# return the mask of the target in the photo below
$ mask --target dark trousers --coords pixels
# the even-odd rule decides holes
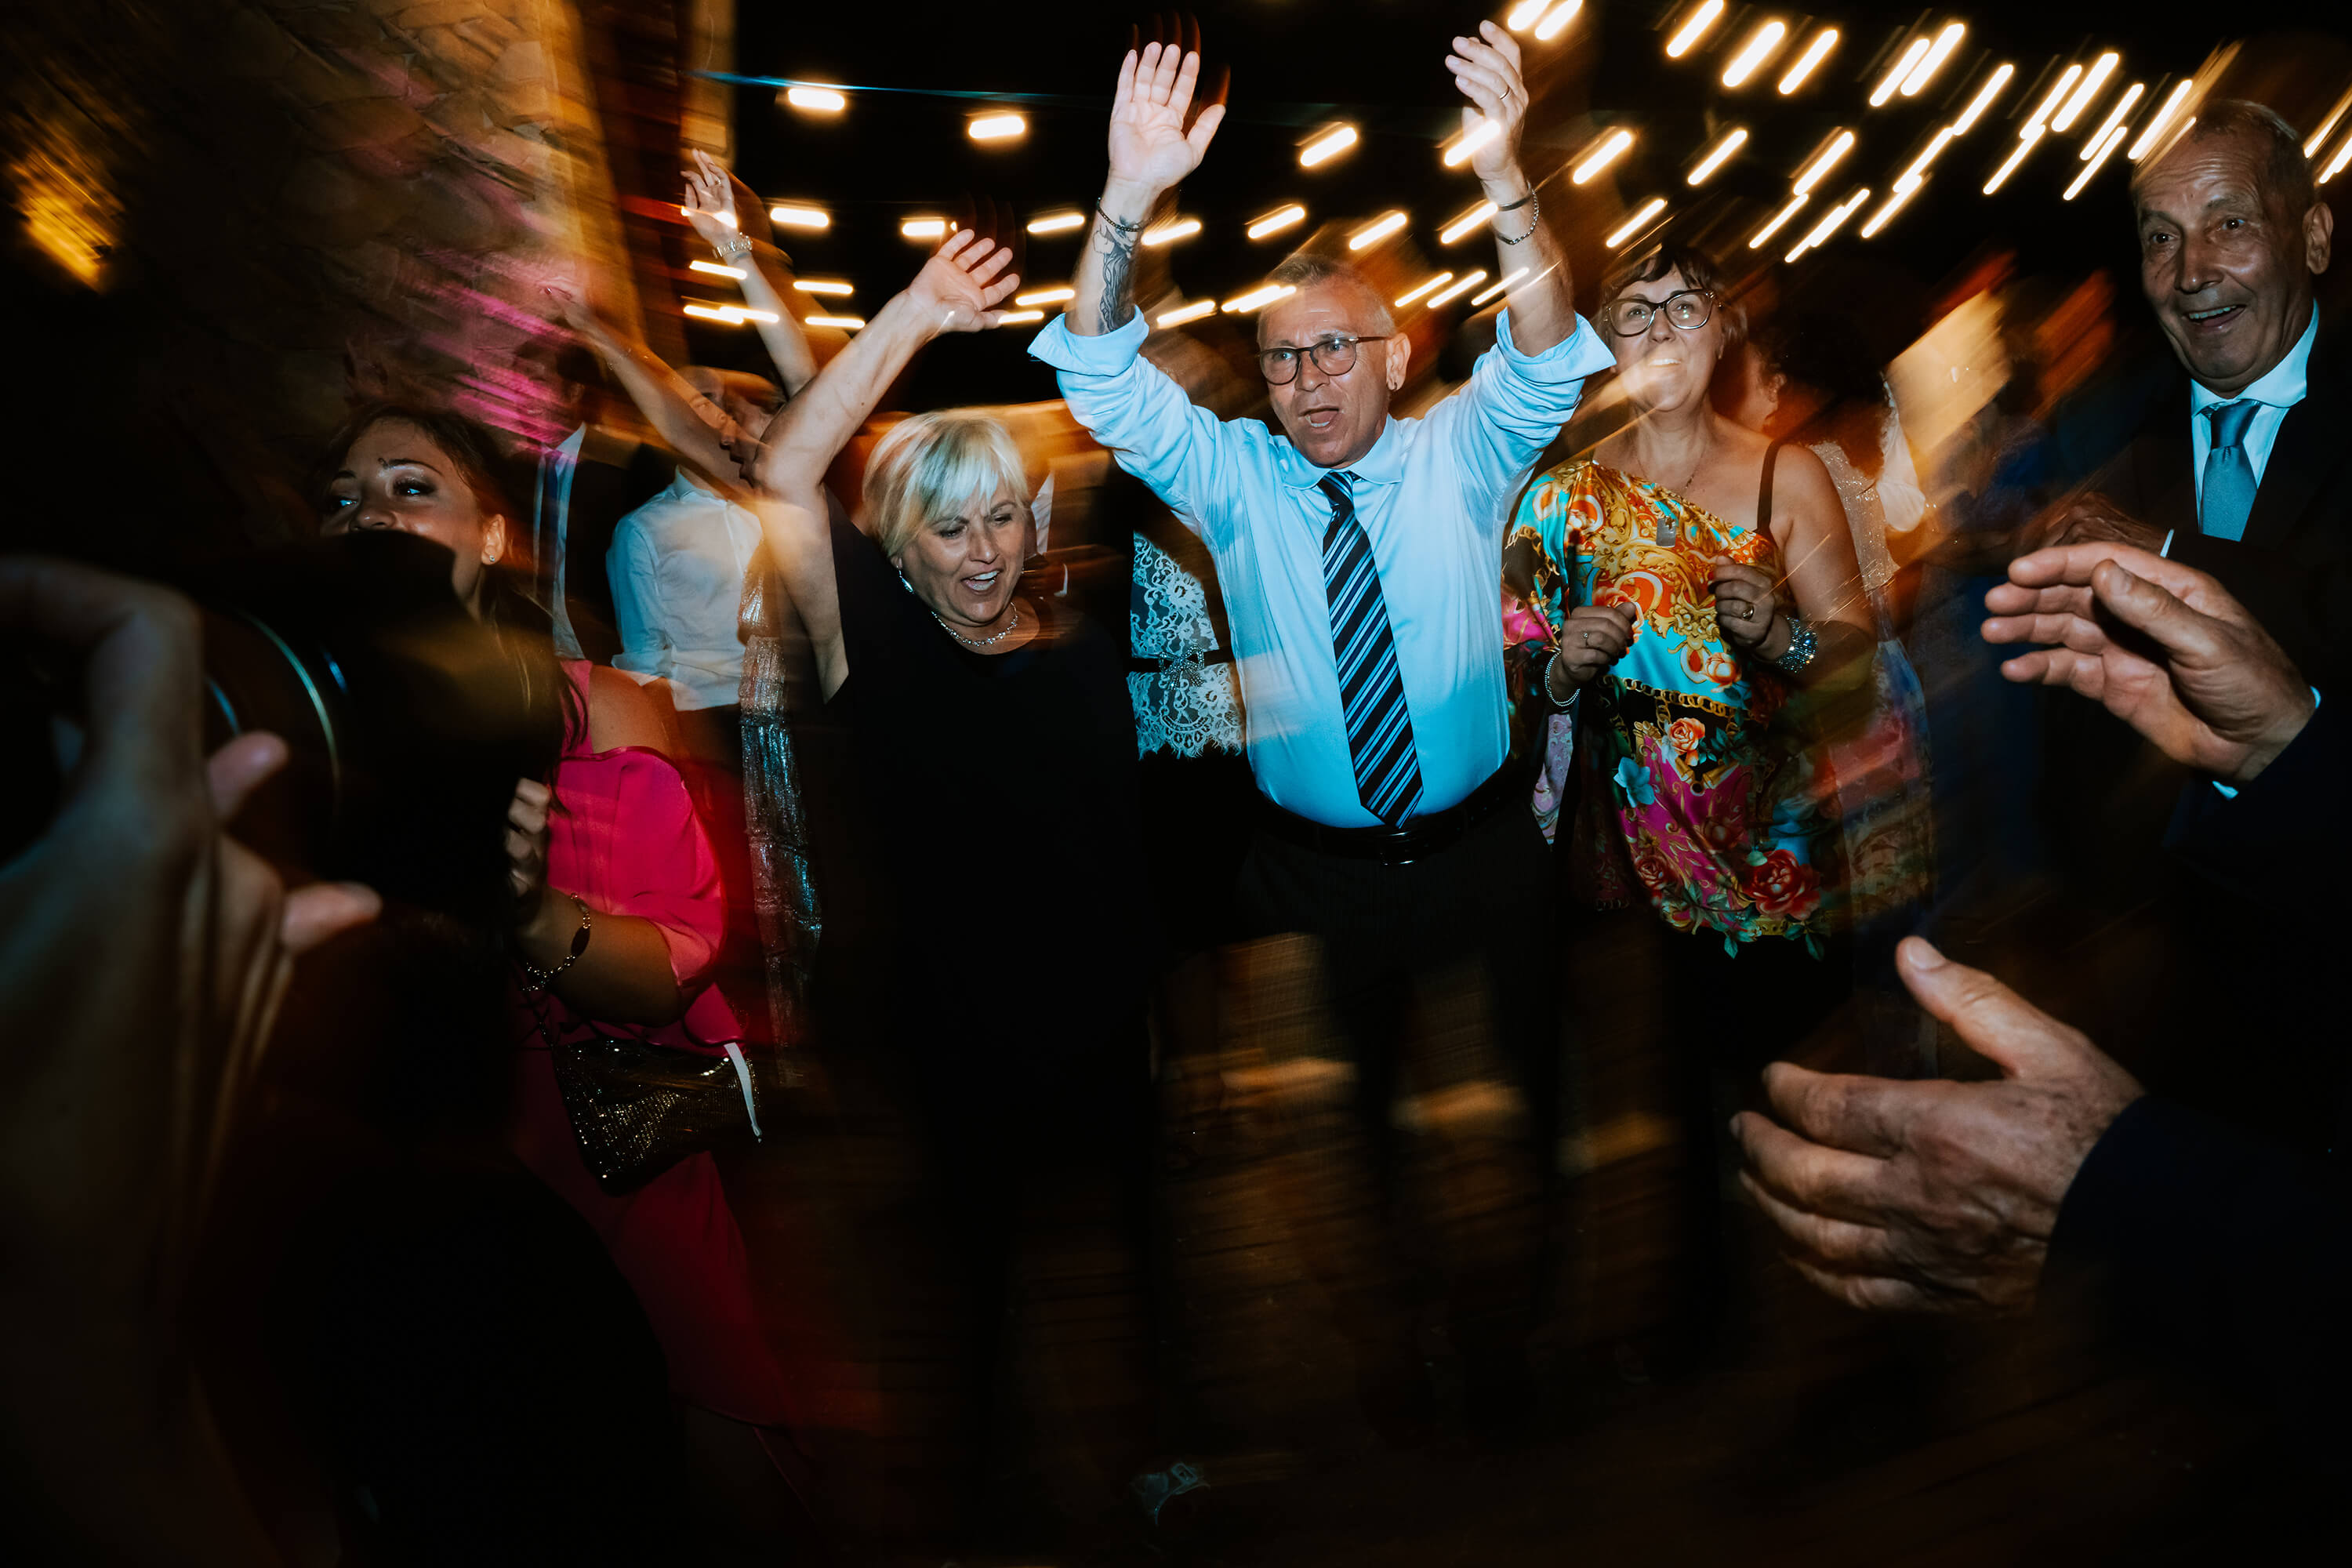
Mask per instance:
[[[1302,932],[1318,940],[1332,1025],[1354,1070],[1357,1117],[1383,1210],[1395,1196],[1399,1147],[1391,1112],[1409,1058],[1409,1089],[1429,1103],[1475,1080],[1499,1079],[1523,1100],[1527,1114],[1499,1154],[1508,1175],[1473,1183],[1481,1214],[1447,1216],[1450,1231],[1490,1238],[1450,1283],[1456,1339],[1507,1342],[1534,1322],[1542,1215],[1556,1129],[1559,1003],[1549,850],[1528,810],[1507,802],[1444,850],[1402,866],[1329,855],[1261,831],[1244,863],[1238,892],[1242,923],[1253,938]],[[1443,1016],[1432,1016],[1432,998],[1442,998]],[[1496,1140],[1477,1134],[1491,1153]]]

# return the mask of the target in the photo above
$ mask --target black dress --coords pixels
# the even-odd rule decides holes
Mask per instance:
[[[1140,1020],[1156,945],[1137,831],[1135,731],[1124,679],[1125,654],[1081,616],[1053,602],[1024,598],[1022,615],[1043,623],[1039,636],[1003,656],[970,651],[950,635],[866,536],[836,521],[831,538],[849,675],[826,707],[848,734],[867,853],[889,937],[890,1033],[952,1121],[983,1110],[1058,1142],[1108,1133],[1096,1119],[1148,1096],[1148,1056]]]

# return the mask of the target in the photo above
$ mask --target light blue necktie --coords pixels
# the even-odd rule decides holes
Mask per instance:
[[[1395,653],[1392,630],[1367,534],[1356,516],[1349,484],[1353,475],[1335,472],[1318,481],[1333,510],[1322,552],[1334,656],[1360,800],[1370,813],[1394,828],[1419,800],[1422,790],[1410,713]]]
[[[2205,535],[2233,541],[2242,538],[2258,485],[2242,440],[2254,416],[2263,405],[2249,398],[2208,406],[2204,412],[2211,421],[2211,443],[2203,468],[2200,527]]]

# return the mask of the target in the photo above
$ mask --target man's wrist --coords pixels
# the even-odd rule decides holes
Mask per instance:
[[[2251,746],[2244,763],[2231,776],[2231,783],[2238,784],[2251,783],[2285,751],[2308,725],[2317,708],[2315,692],[2306,689],[2302,701],[2291,719],[2273,725],[2262,740]]]
[[[1098,209],[1103,216],[1122,227],[1139,227],[1147,220],[1165,192],[1139,183],[1129,182],[1113,175],[1107,183],[1098,203]]]
[[[1533,188],[1518,166],[1515,164],[1499,174],[1481,179],[1484,195],[1500,209],[1524,204],[1525,198],[1533,194]]]

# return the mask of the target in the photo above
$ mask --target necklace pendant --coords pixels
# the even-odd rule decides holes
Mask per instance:
[[[1676,544],[1679,531],[1676,521],[1671,513],[1660,512],[1654,530],[1654,538],[1658,545],[1670,548]]]

